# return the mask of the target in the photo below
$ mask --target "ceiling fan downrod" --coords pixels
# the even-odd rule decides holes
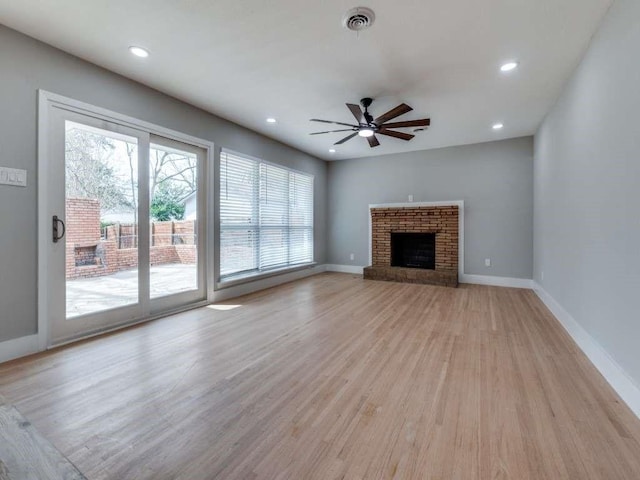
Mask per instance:
[[[373,117],[368,111],[368,107],[373,103],[373,99],[368,97],[367,97],[360,99],[360,103],[364,109],[363,116],[366,121],[367,125],[370,126],[373,122]]]

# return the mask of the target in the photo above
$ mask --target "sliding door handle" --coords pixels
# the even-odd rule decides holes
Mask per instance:
[[[66,232],[66,227],[64,221],[56,215],[52,216],[52,225],[53,229],[52,230],[53,242],[56,243],[63,238]],[[60,224],[62,228],[60,234],[59,228]]]

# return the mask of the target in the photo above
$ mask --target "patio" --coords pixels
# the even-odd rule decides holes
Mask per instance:
[[[138,269],[134,268],[99,277],[67,280],[66,299],[67,318],[75,317],[137,303],[138,299]],[[152,299],[177,293],[197,289],[197,268],[195,264],[165,264],[150,267],[150,295]]]

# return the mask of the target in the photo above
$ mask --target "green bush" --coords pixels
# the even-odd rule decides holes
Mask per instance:
[[[153,220],[158,221],[182,220],[184,217],[185,209],[185,205],[167,192],[158,189],[150,206],[150,214]]]

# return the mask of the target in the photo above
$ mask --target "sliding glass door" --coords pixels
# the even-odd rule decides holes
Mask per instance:
[[[59,108],[51,108],[49,122],[49,173],[47,212],[50,222],[48,249],[48,316],[50,344],[60,343],[177,308],[206,298],[205,259],[205,220],[204,169],[206,153],[203,149],[123,125]]]

